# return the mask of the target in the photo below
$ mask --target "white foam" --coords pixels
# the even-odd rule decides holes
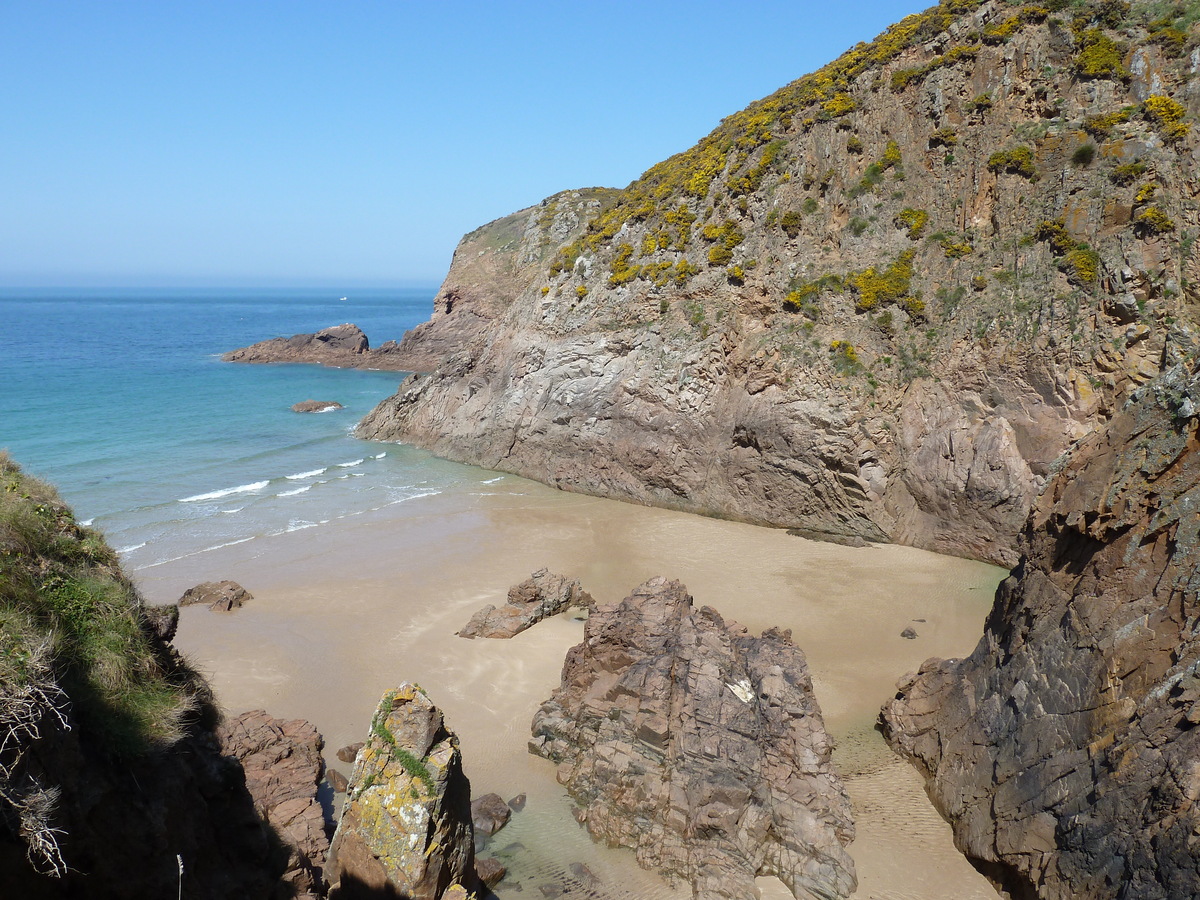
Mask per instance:
[[[284,477],[289,480],[298,480],[317,476],[326,472],[328,468],[321,468],[313,470],[289,475]]]
[[[312,522],[300,522],[289,524],[284,533],[289,533],[315,527],[320,523]]]
[[[483,481],[482,484],[488,485],[496,483],[503,480],[504,476],[500,476],[498,477]]]
[[[241,511],[246,507],[239,507],[237,508],[221,510],[222,514],[233,514]]]
[[[336,464],[339,467],[348,468],[360,465],[365,461],[363,457],[355,460]]]
[[[388,453],[384,452],[375,455],[371,458],[377,459],[380,459],[386,457]]]
[[[215,545],[198,550],[183,554],[179,556],[136,567],[138,570],[155,567],[212,551],[235,545],[244,543],[254,540],[254,536],[248,537]]]
[[[148,542],[143,542],[128,546],[127,547],[117,548],[116,551],[119,554],[123,554],[128,553],[146,546]]]
[[[90,518],[79,523],[82,527],[87,527],[91,526],[94,521],[94,518]]]
[[[259,491],[266,487],[270,482],[265,480],[234,487],[196,495],[180,499],[180,502],[193,502],[217,499],[234,494]]]
[[[276,496],[280,497],[287,497],[303,493],[311,489],[313,485],[307,485],[293,490],[281,492]]]

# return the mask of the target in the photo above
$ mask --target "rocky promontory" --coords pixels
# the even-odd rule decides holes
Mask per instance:
[[[457,737],[446,728],[441,712],[418,686],[404,684],[384,695],[372,720],[369,738],[358,752],[348,790],[326,868],[331,900],[355,900],[393,896],[416,900],[440,900],[455,888],[475,888],[474,853],[470,785],[463,772]]]
[[[490,246],[482,269],[460,248],[447,280],[472,290],[442,290],[428,332],[467,308],[478,322],[431,354],[432,372],[408,379],[358,426],[360,437],[411,442],[450,458],[531,477],[562,488],[852,539],[896,542],[1014,565],[1016,539],[1059,454],[1114,414],[1126,394],[1181,358],[1195,331],[1200,259],[1190,248],[1199,226],[1194,118],[1200,108],[1196,24],[1147,2],[1016,5],[998,0],[945,0],[725,120],[712,134],[601,200],[573,238],[556,229],[562,194],[516,217],[511,240]]]
[[[346,323],[316,332],[269,339],[225,353],[222,357],[224,361],[250,363],[308,363],[343,368],[361,368],[403,371],[414,371],[400,356],[398,343],[389,341],[376,348],[371,348],[366,334],[354,324]]]
[[[695,608],[682,583],[656,578],[637,588],[621,603],[597,608],[587,621],[583,642],[568,651],[561,685],[535,715],[530,750],[558,764],[558,778],[579,805],[578,817],[597,841],[633,848],[640,864],[691,884],[696,899],[741,898],[756,895],[755,876],[776,875],[799,899],[849,897],[856,885],[853,863],[844,848],[855,835],[849,799],[830,762],[831,750],[804,657],[787,634],[773,629],[756,638],[709,607]]]
[[[953,826],[958,847],[1016,896],[1053,900],[1169,900],[1200,895],[1200,571],[1200,378],[1193,363],[1173,369],[1135,392],[1107,426],[1086,438],[1057,470],[1021,537],[1022,561],[999,587],[983,639],[968,659],[927,661],[917,675],[908,677],[882,715],[890,742],[924,772],[931,798]]]

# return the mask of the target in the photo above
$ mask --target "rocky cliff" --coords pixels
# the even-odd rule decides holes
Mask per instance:
[[[1022,562],[1001,585],[981,643],[967,660],[929,660],[882,711],[889,740],[925,773],[930,797],[954,826],[957,845],[1020,898],[1161,900],[1200,896],[1200,580],[1196,563],[1200,558],[1200,381],[1192,361],[1137,389],[1105,428],[1087,437],[1056,472],[1021,538]]]
[[[997,0],[946,0],[723,121],[711,135],[604,199],[577,237],[558,219],[562,195],[514,219],[514,238],[479,258],[461,247],[446,284],[472,286],[443,290],[429,330],[444,329],[433,373],[411,378],[358,426],[361,437],[412,442],[449,457],[536,478],[560,487],[838,536],[894,541],[1012,564],[1015,539],[1057,456],[1112,414],[1125,394],[1174,362],[1193,341],[1197,276],[1197,140],[1189,125],[1200,104],[1194,8],[1112,0],[1017,5]],[[443,323],[469,308],[474,324],[455,334]]]
[[[347,323],[323,329],[318,332],[273,338],[227,352],[222,357],[223,361],[261,364],[274,363],[308,363],[344,368],[363,368],[402,371],[411,371],[400,356],[398,343],[389,340],[377,348],[371,348],[368,337],[357,325]]]
[[[789,634],[770,630],[757,638],[708,607],[695,610],[683,584],[658,578],[639,586],[621,603],[597,608],[587,621],[583,642],[568,651],[560,686],[534,717],[531,751],[558,763],[558,778],[579,805],[578,816],[594,839],[634,849],[640,864],[688,883],[699,900],[756,896],[754,878],[760,875],[777,875],[799,899],[848,897],[856,886],[853,863],[843,847],[854,837],[849,800],[830,762],[831,748],[802,652],[791,643]]]
[[[146,608],[99,534],[78,524],[51,488],[24,475],[0,452],[0,882],[5,896],[28,898],[270,898],[290,896],[290,885],[281,882],[290,850],[260,819],[237,760],[225,754],[214,729],[217,715],[207,685],[167,644],[179,616]]]

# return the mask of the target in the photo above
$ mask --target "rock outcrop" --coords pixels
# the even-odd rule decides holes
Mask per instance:
[[[213,611],[228,612],[239,608],[246,602],[253,599],[253,595],[237,582],[226,580],[218,582],[205,582],[186,590],[177,603],[179,607],[193,605],[206,605]]]
[[[281,880],[289,854],[258,816],[238,761],[223,753],[215,731],[217,711],[207,684],[165,641],[178,622],[175,607],[147,609],[101,536],[78,522],[50,487],[23,475],[5,453],[0,453],[0,751],[0,894],[24,900],[148,900],[169,897],[277,900],[291,889]]]
[[[283,881],[293,887],[298,900],[316,900],[324,895],[322,869],[330,846],[323,810],[317,796],[318,785],[325,771],[322,757],[323,739],[312,724],[304,720],[283,720],[272,717],[262,709],[244,713],[223,723],[218,733],[223,753],[241,763],[247,788],[263,821],[267,823],[290,852]]]
[[[335,401],[319,401],[310,399],[305,401],[298,402],[291,407],[292,411],[300,413],[318,413],[336,410],[344,408],[343,405]]]
[[[1055,474],[1021,538],[1022,561],[999,587],[983,640],[964,660],[930,660],[905,681],[881,715],[890,741],[924,772],[931,798],[953,825],[957,846],[1017,896],[1054,900],[1162,900],[1200,896],[1200,597],[1200,422],[1200,382],[1192,366],[1176,368],[1135,392],[1108,426],[1084,440]]]
[[[755,895],[755,876],[777,875],[799,899],[847,897],[855,888],[854,865],[844,849],[854,833],[849,800],[830,762],[830,746],[803,655],[786,633],[771,629],[757,639],[707,606],[695,611],[683,585],[656,577],[618,604],[598,607],[586,623],[584,641],[567,652],[561,685],[535,715],[530,750],[559,764],[557,776],[580,806],[578,816],[594,839],[634,849],[640,864],[691,884],[696,898],[742,898]]]
[[[414,900],[439,900],[455,886],[475,889],[473,832],[469,783],[462,770],[457,737],[445,727],[442,714],[419,687],[407,683],[384,695],[373,718],[369,738],[358,754],[326,868],[331,900],[396,896]]]
[[[308,363],[344,368],[363,368],[402,371],[410,371],[399,355],[399,347],[395,341],[389,341],[376,348],[372,348],[365,333],[351,322],[312,333],[273,338],[225,353],[222,357],[224,361],[250,363]]]
[[[482,637],[508,639],[523,631],[545,618],[559,614],[573,607],[592,609],[595,604],[593,599],[581,586],[578,580],[569,580],[562,576],[554,574],[543,568],[532,574],[530,578],[511,588],[505,605],[498,608],[490,603],[478,611],[457,635],[468,638]]]
[[[1188,126],[1200,107],[1196,29],[1182,13],[1163,17],[1148,3],[1084,2],[1056,12],[992,0],[947,0],[727,119],[713,134],[606,199],[577,238],[567,240],[539,266],[518,266],[533,235],[492,250],[491,267],[507,252],[513,276],[494,283],[484,271],[470,293],[471,309],[490,321],[427,374],[410,378],[359,425],[360,437],[410,442],[447,457],[530,477],[567,489],[853,539],[897,542],[1013,565],[1015,540],[1056,457],[1112,414],[1128,391],[1179,359],[1195,329],[1200,257],[1187,251],[1200,223],[1195,199],[1197,139]]]

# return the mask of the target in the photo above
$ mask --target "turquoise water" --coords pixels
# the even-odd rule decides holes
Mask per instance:
[[[136,570],[231,543],[323,524],[443,490],[459,482],[487,480],[487,473],[439,461],[408,447],[359,441],[348,432],[375,403],[394,392],[404,374],[295,365],[239,365],[220,362],[221,352],[271,337],[311,331],[346,322],[358,323],[375,346],[428,318],[434,289],[356,290],[344,302],[337,291],[304,290],[216,291],[108,290],[0,291],[0,318],[7,338],[0,359],[0,444],[29,472],[53,482],[81,519],[102,530],[130,568]],[[304,399],[337,400],[347,408],[322,414],[295,414],[289,407]]]

